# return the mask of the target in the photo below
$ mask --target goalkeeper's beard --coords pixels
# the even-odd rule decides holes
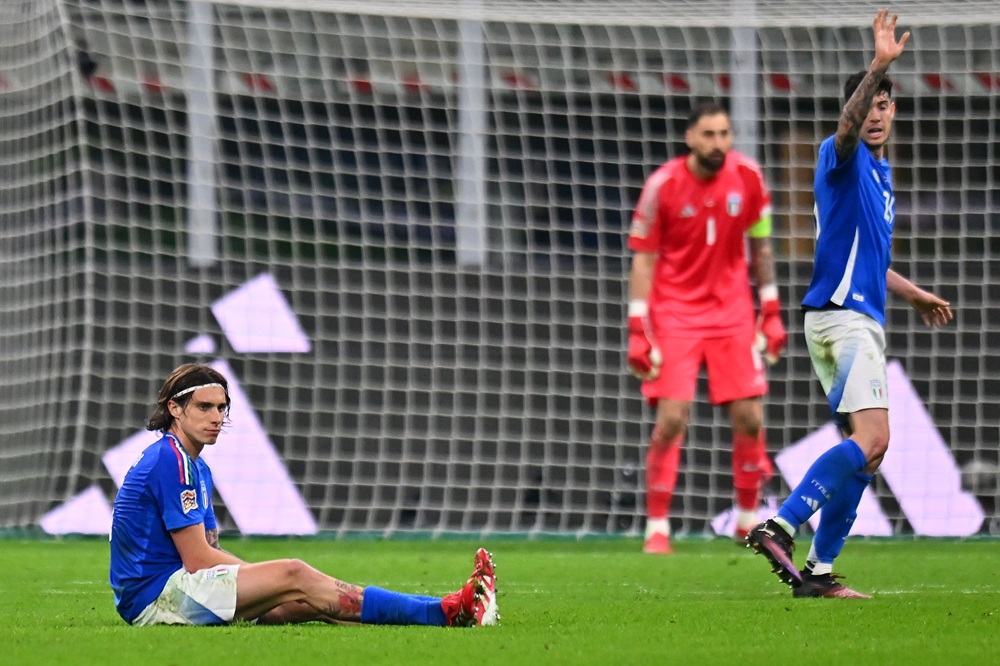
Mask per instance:
[[[720,171],[725,162],[726,154],[721,151],[716,151],[704,156],[700,155],[696,155],[699,166],[707,172],[714,174]]]

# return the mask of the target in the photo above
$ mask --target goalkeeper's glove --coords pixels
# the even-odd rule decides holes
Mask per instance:
[[[757,320],[757,331],[758,347],[763,354],[768,365],[774,365],[778,360],[787,343],[787,335],[782,322],[780,304],[777,289],[774,285],[769,285],[760,289],[760,313]]]
[[[660,350],[653,337],[648,314],[648,305],[642,301],[634,301],[629,303],[628,329],[629,333],[629,344],[627,362],[630,372],[641,380],[647,381],[655,379],[658,375],[662,359]]]

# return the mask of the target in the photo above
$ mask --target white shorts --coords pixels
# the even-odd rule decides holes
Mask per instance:
[[[850,414],[864,409],[875,408],[888,409],[888,400],[884,329],[869,316],[847,309],[806,311],[804,321],[805,335],[814,370],[828,398],[833,414]]]
[[[160,595],[144,609],[132,624],[138,626],[163,624],[180,625],[202,625],[225,624],[231,622],[235,616],[239,565],[219,565],[214,567],[189,573],[183,567],[169,577]]]

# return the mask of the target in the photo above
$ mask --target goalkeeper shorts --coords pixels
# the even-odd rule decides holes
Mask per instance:
[[[657,342],[662,354],[662,364],[657,378],[643,383],[642,392],[652,406],[662,399],[693,401],[698,374],[703,364],[707,369],[709,399],[712,404],[723,404],[740,399],[759,397],[767,393],[767,386],[764,365],[759,351],[756,346],[756,335],[753,327],[749,327],[736,335],[717,337],[676,337],[668,335],[657,337]]]

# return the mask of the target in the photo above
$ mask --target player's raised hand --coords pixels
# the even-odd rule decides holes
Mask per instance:
[[[657,378],[662,360],[661,352],[653,337],[648,316],[644,315],[630,315],[628,319],[629,341],[627,364],[630,372],[641,380],[647,381]]]
[[[894,14],[889,19],[889,9],[882,9],[877,12],[873,21],[873,27],[875,46],[875,60],[887,66],[901,55],[910,36],[910,32],[905,32],[897,42],[895,35],[895,31],[898,15]]]

